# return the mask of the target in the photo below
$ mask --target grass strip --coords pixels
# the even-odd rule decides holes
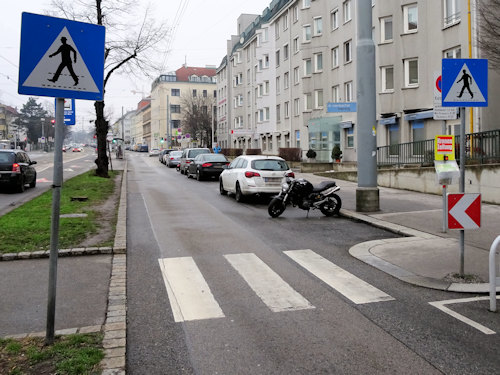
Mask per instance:
[[[66,181],[61,190],[60,215],[84,213],[87,217],[71,218],[60,218],[59,227],[59,249],[76,247],[89,235],[96,233],[99,227],[99,216],[94,209],[104,202],[113,192],[115,187],[114,179],[120,171],[109,171],[110,178],[103,178],[95,176],[95,171],[89,171]],[[0,217],[0,253],[8,253],[27,252],[50,249],[52,198],[52,191],[50,190],[37,197],[14,210]],[[71,200],[71,197],[88,197],[86,201]]]
[[[63,375],[86,374],[100,374],[99,362],[104,358],[104,351],[102,347],[103,333],[93,333],[91,334],[77,334],[65,336],[56,336],[54,344],[46,346],[43,338],[36,337],[20,339],[4,339],[0,338],[0,373],[9,375],[32,374],[59,374]]]

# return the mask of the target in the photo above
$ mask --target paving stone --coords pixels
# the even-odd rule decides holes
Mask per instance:
[[[109,317],[106,319],[106,323],[112,323],[121,322],[125,322],[126,320],[126,316],[117,316],[115,317]]]
[[[124,338],[116,338],[118,339],[113,339],[103,340],[102,344],[105,349],[117,348],[126,346],[126,339]]]
[[[123,356],[125,356],[126,352],[126,350],[124,346],[123,348],[107,349],[105,351],[105,357],[108,358]]]
[[[66,329],[56,330],[55,333],[57,335],[65,335],[76,334],[78,330],[78,328],[68,328],[70,329]]]
[[[102,326],[100,325],[95,325],[93,326],[82,327],[79,329],[79,333],[85,334],[86,333],[96,333],[101,331],[102,330]]]
[[[117,339],[126,338],[126,330],[117,330],[113,331],[109,331],[105,332],[104,339],[104,340]]]
[[[124,375],[126,374],[125,370],[121,369],[104,369],[101,374],[102,375]]]
[[[125,358],[126,357],[122,356],[121,357],[117,357],[105,358],[102,360],[100,364],[103,369],[117,369],[124,368],[125,366]]]
[[[106,332],[107,331],[114,330],[126,329],[126,324],[122,322],[118,323],[116,323],[106,324],[104,328]]]

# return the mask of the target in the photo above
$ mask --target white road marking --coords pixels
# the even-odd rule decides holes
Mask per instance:
[[[496,332],[468,318],[444,306],[450,304],[473,302],[484,300],[489,300],[490,297],[473,297],[471,298],[458,299],[441,301],[429,302],[429,304],[448,314],[462,322],[469,325],[487,335],[496,334]],[[500,299],[500,296],[497,296],[497,299]]]
[[[394,298],[364,281],[341,268],[311,250],[302,250],[284,251],[284,253],[300,265],[331,287],[335,289],[356,304],[361,304],[386,301],[394,300]]]
[[[276,273],[259,258],[254,253],[244,253],[242,254],[229,254],[224,256],[243,278],[262,301],[268,306],[271,311],[275,312],[290,311],[316,308],[311,304],[288,284]]]
[[[195,262],[191,257],[181,257],[177,258],[164,258],[159,260],[161,270],[173,312],[174,320],[178,322],[206,319],[221,318],[225,316]]]

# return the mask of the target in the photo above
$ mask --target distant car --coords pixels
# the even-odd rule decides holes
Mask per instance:
[[[138,146],[137,151],[140,152],[148,152],[148,145],[146,144],[147,145],[142,145]]]
[[[72,150],[72,152],[80,152],[83,150],[79,147],[73,147]]]
[[[166,157],[171,151],[175,151],[172,149],[163,149],[165,150],[161,150],[159,154],[159,161],[164,164],[166,164]]]
[[[180,161],[180,157],[181,157],[183,152],[179,150],[180,151],[172,151],[169,153],[165,155],[165,165],[169,167],[170,168],[176,167],[179,165]]]
[[[289,167],[285,160],[280,157],[275,156],[253,155],[242,155],[233,160],[227,168],[225,168],[219,177],[219,190],[221,195],[225,195],[229,192],[234,193],[237,201],[240,202],[247,196],[258,194],[275,194],[279,193],[281,189],[281,185],[285,180],[286,175],[294,178],[294,174]]]
[[[63,152],[65,152],[69,149],[68,148],[67,146],[63,146],[62,149]]]
[[[197,155],[207,153],[211,153],[210,149],[206,148],[187,148],[183,150],[183,154],[181,156],[179,164],[179,170],[182,174],[186,174],[187,168],[188,166]]]
[[[21,150],[0,150],[0,186],[7,186],[16,188],[18,192],[24,192],[26,183],[33,188],[36,184],[37,173],[33,165],[38,163],[36,161],[32,161],[27,153]]]
[[[160,150],[156,148],[154,148],[149,151],[149,155],[150,157],[154,156],[158,156],[160,154]]]
[[[214,177],[218,178],[223,171],[223,167],[229,165],[229,161],[224,154],[198,154],[188,166],[186,174],[188,178],[194,175],[198,181],[199,181],[207,177],[211,178]]]

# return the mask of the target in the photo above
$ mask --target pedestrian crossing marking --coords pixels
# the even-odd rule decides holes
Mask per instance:
[[[168,258],[158,259],[173,312],[175,322],[179,322],[206,319],[223,318],[225,316],[192,257],[180,257],[176,258]]]
[[[467,65],[464,63],[461,70],[458,73],[444,100],[446,102],[453,102],[458,104],[461,102],[485,102],[485,99],[482,93],[470,71]]]
[[[336,290],[356,304],[362,304],[386,301],[394,300],[394,298],[350,273],[344,270],[311,250],[302,250],[284,251],[284,253],[301,266],[310,272],[328,285]]]
[[[260,299],[268,306],[271,311],[276,312],[310,309],[316,308],[312,304],[297,292],[255,254],[251,253],[243,253],[241,254],[229,254],[224,256],[235,270],[238,272]]]

